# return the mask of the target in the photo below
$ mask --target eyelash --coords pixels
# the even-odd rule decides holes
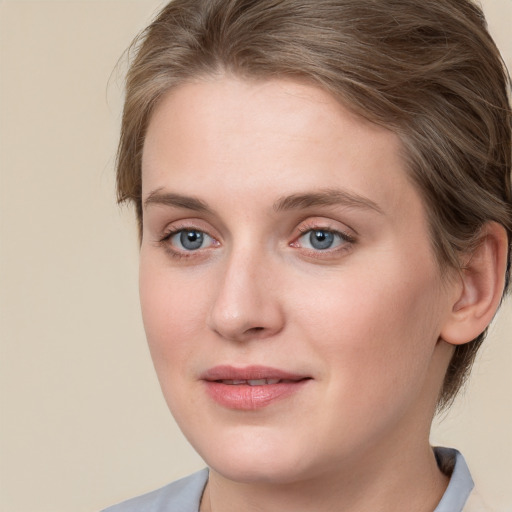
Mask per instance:
[[[189,226],[175,226],[165,231],[163,235],[158,241],[158,245],[163,246],[167,253],[174,258],[181,259],[186,258],[197,257],[199,254],[195,254],[200,250],[194,251],[188,251],[176,250],[169,242],[173,236],[182,232],[197,232],[206,235],[218,244],[218,241],[214,237],[210,235],[204,230]]]
[[[328,233],[338,237],[342,240],[342,244],[334,248],[328,248],[323,250],[319,249],[313,249],[303,248],[310,255],[317,258],[327,257],[349,250],[357,241],[354,236],[344,231],[330,228],[320,224],[315,224],[302,225],[298,230],[301,234],[289,245],[297,247],[297,241],[309,233],[316,232]]]
[[[303,225],[297,229],[301,233],[288,245],[291,247],[301,247],[296,242],[305,235],[311,232],[317,231],[334,235],[340,238],[344,243],[334,249],[328,248],[324,250],[318,249],[311,249],[302,247],[308,254],[319,259],[326,256],[336,254],[343,251],[349,250],[356,241],[355,237],[343,231],[329,228],[318,224]],[[180,259],[198,257],[200,249],[187,251],[174,249],[169,242],[173,236],[182,232],[199,232],[211,238],[218,246],[219,242],[205,231],[195,227],[183,225],[184,226],[176,226],[168,229],[158,241],[158,244],[164,247],[168,254],[174,258]]]

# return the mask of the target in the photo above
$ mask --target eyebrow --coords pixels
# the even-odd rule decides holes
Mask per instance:
[[[313,193],[296,194],[279,199],[274,205],[274,210],[277,212],[288,210],[299,209],[321,206],[336,206],[340,205],[345,206],[373,210],[380,214],[384,213],[378,204],[368,198],[340,189],[328,189]]]
[[[300,193],[280,198],[273,206],[274,211],[278,212],[292,210],[302,209],[321,206],[345,206],[373,210],[383,215],[382,209],[373,201],[368,198],[340,189],[326,189],[318,192],[308,193]],[[203,201],[195,197],[178,194],[170,192],[164,192],[160,188],[151,192],[144,201],[144,209],[151,205],[161,205],[187,209],[199,212],[212,214],[213,210]]]
[[[169,192],[163,192],[161,188],[159,188],[151,192],[144,201],[144,209],[147,209],[151,205],[161,205],[187,209],[205,213],[212,213],[212,211],[205,202],[197,198]]]

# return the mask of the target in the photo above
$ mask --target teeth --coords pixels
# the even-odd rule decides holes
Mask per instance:
[[[252,380],[247,380],[247,384],[251,386],[265,385],[269,383],[268,382],[267,379],[256,379]]]
[[[258,386],[272,384],[276,384],[280,382],[280,379],[252,379],[248,380],[222,380],[221,383],[228,385],[241,385]]]

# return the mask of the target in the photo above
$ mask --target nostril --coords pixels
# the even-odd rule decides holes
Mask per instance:
[[[252,327],[245,330],[243,334],[244,338],[253,336],[257,338],[258,338],[264,335],[264,333],[268,330],[264,327],[260,326],[255,326],[257,327]]]

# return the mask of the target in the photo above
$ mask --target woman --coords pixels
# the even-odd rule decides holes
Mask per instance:
[[[479,9],[469,1],[453,0],[378,2],[374,0],[177,0],[170,3],[144,33],[129,73],[118,163],[118,199],[135,203],[141,236],[140,289],[144,323],[151,353],[165,398],[179,426],[210,469],[107,510],[112,511],[340,511],[447,512],[484,510],[461,453],[429,447],[429,428],[436,409],[449,406],[465,378],[508,285],[512,218],[510,106],[507,99],[508,79]]]

